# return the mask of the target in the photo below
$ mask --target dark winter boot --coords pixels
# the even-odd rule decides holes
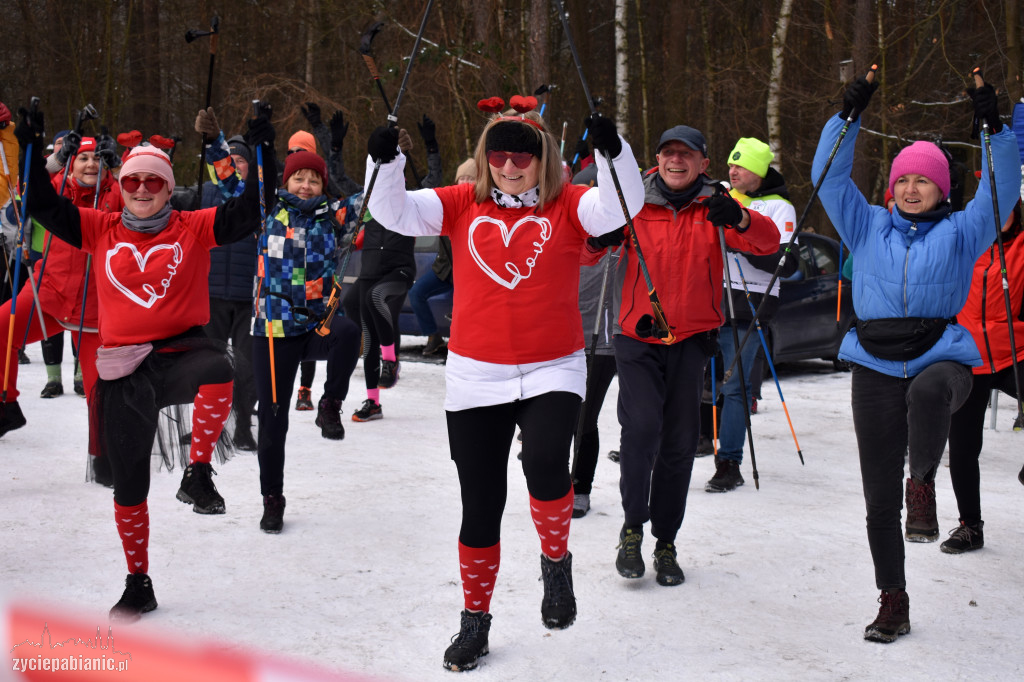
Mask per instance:
[[[706,492],[718,493],[730,491],[744,484],[744,480],[739,469],[740,464],[737,460],[716,459],[716,473],[707,483],[705,487]]]
[[[264,495],[264,512],[260,522],[260,528],[265,532],[273,534],[280,533],[283,527],[283,514],[286,504],[285,499],[283,495]]]
[[[345,431],[340,418],[340,414],[342,401],[325,395],[320,398],[318,405],[318,413],[315,421],[315,425],[321,428],[322,437],[326,439],[341,440],[345,437]]]
[[[489,653],[488,638],[492,617],[489,613],[464,610],[461,614],[460,632],[452,638],[452,644],[445,650],[443,667],[456,672],[471,670],[477,666],[479,658]]]
[[[184,503],[193,504],[193,512],[201,514],[225,514],[224,500],[217,490],[212,480],[212,476],[216,473],[212,468],[211,464],[203,462],[195,462],[186,468],[176,498]]]
[[[574,495],[572,518],[583,518],[590,510],[590,494],[578,493]]]
[[[60,380],[50,380],[45,385],[40,394],[40,398],[51,399],[63,395],[64,391],[62,383]]]
[[[109,612],[109,620],[127,623],[139,620],[142,614],[155,610],[158,606],[150,577],[144,573],[127,574],[125,582],[125,589],[120,599]]]
[[[394,387],[397,383],[399,379],[400,369],[400,362],[396,361],[382,360],[381,363],[380,373],[377,385],[378,389],[388,389]]]
[[[24,349],[18,349],[18,360],[20,365],[24,365],[31,364],[31,361],[29,357],[26,353]]]
[[[574,622],[577,612],[576,600],[574,596],[572,574],[572,554],[567,552],[563,559],[555,562],[542,553],[541,558],[542,579],[544,587],[544,594],[541,607],[542,619],[545,626],[550,629],[563,629],[569,627]]]
[[[445,345],[444,339],[442,335],[437,333],[428,336],[427,342],[422,351],[422,355],[433,355],[438,353]]]
[[[620,532],[620,541],[618,545],[618,552],[615,564],[620,575],[625,578],[632,579],[641,578],[645,572],[645,566],[641,552],[641,548],[643,537],[643,527],[628,527],[624,526]]]
[[[17,401],[6,403],[0,403],[0,438],[8,432],[22,427],[26,425],[26,420]]]
[[[939,530],[936,513],[935,485],[933,481],[926,483],[913,478],[907,478],[905,492],[906,510],[905,536],[908,541],[915,542],[933,542],[939,537]]]
[[[108,488],[113,488],[113,476],[109,461],[106,457],[102,457],[91,456],[90,461],[92,469],[92,478],[94,482]]]
[[[974,525],[969,525],[961,520],[959,526],[949,532],[949,539],[940,544],[940,550],[945,553],[958,554],[979,549],[984,546],[983,528],[984,522],[980,521]]]
[[[658,539],[653,557],[656,571],[656,580],[658,584],[665,586],[674,586],[682,584],[686,578],[677,561],[676,547],[673,543],[665,542]]]
[[[251,452],[257,450],[257,444],[252,432],[251,422],[237,422],[235,428],[233,439],[233,444],[238,450]]]
[[[898,636],[910,633],[909,610],[909,598],[905,590],[901,589],[890,592],[883,590],[878,600],[881,605],[876,619],[865,628],[864,638],[868,640],[886,643],[890,643],[896,640]]]

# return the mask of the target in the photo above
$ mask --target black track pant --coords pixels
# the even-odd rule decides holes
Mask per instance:
[[[242,425],[250,425],[256,398],[252,367],[252,338],[249,331],[252,317],[252,302],[210,298],[210,320],[204,329],[209,337],[226,342],[230,341],[234,354],[235,379],[233,386],[233,408],[236,412],[237,422]]]
[[[361,325],[365,383],[368,389],[376,388],[379,380],[381,355],[380,346],[396,344],[396,355],[400,347],[400,334],[398,330],[399,315],[407,293],[412,284],[405,269],[393,271],[378,279],[358,279],[344,299],[345,314]]]
[[[602,355],[597,354],[588,357],[587,395],[582,407],[580,442],[573,445],[575,449],[572,470],[574,492],[578,494],[590,494],[600,451],[598,419],[605,397],[616,372],[614,355]]]
[[[581,402],[577,394],[566,392],[551,392],[525,400],[491,406],[446,412],[451,456],[457,467],[462,497],[462,522],[459,539],[465,546],[479,548],[490,547],[500,542],[500,526],[507,495],[507,469],[510,450],[517,424],[523,434],[522,465],[530,495],[537,500],[548,501],[563,498],[571,488],[568,466],[570,446]]]

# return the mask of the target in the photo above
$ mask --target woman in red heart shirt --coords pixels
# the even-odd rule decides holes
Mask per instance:
[[[544,589],[541,612],[545,627],[559,629],[570,626],[577,615],[567,543],[574,495],[567,461],[586,382],[583,332],[577,301],[580,258],[588,238],[613,231],[626,221],[614,187],[605,158],[598,157],[599,188],[578,187],[565,182],[557,142],[538,114],[512,100],[519,111],[494,116],[485,127],[474,152],[477,168],[485,169],[474,183],[406,193],[402,179],[404,160],[398,153],[396,129],[377,128],[369,140],[368,178],[377,159],[382,163],[368,207],[374,218],[388,229],[407,235],[442,235],[451,238],[455,286],[452,328],[446,370],[446,409],[451,455],[458,469],[463,503],[459,550],[464,599],[460,632],[445,652],[444,666],[453,670],[471,669],[488,650],[489,606],[500,561],[500,524],[505,503],[508,455],[517,424],[522,429],[522,462],[530,497],[531,513],[541,540],[541,566]],[[594,146],[612,155],[631,215],[643,206],[643,191],[636,161],[610,119],[597,118],[589,123]]]
[[[233,367],[223,343],[206,338],[202,328],[209,320],[208,276],[210,248],[249,237],[259,225],[259,181],[253,164],[244,194],[215,208],[189,212],[172,211],[169,201],[175,182],[170,157],[153,146],[135,147],[126,157],[119,177],[124,210],[112,214],[80,207],[53,191],[40,152],[44,127],[42,113],[23,111],[15,133],[31,165],[25,197],[26,213],[61,240],[92,255],[99,311],[98,329],[101,345],[95,361],[99,377],[91,397],[102,455],[109,459],[113,475],[115,518],[129,571],[123,596],[110,611],[112,620],[133,621],[157,606],[148,568],[150,458],[161,408],[193,402],[192,441],[187,468],[177,497],[201,513],[224,513],[223,501],[212,484],[210,460],[231,408]],[[273,169],[273,129],[265,116],[250,122],[250,144],[265,144],[264,162]],[[273,174],[266,190],[273,193]]]

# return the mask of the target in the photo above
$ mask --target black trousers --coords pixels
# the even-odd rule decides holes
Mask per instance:
[[[462,501],[462,521],[459,539],[466,546],[480,548],[492,546],[500,541],[500,527],[507,496],[507,469],[510,450],[517,424],[523,434],[522,465],[530,495],[537,500],[548,501],[563,498],[571,488],[568,466],[569,450],[581,402],[577,394],[566,392],[551,392],[525,400],[497,405],[446,412],[451,456],[458,470]]]
[[[620,457],[620,490],[626,526],[640,526],[650,519],[652,536],[667,542],[673,542],[683,520],[692,468],[700,431],[700,408],[704,371],[711,349],[700,338],[692,337],[671,345],[645,343],[622,335],[615,335],[614,343],[619,385],[618,416],[621,428]]]
[[[399,351],[401,338],[398,328],[399,315],[407,293],[413,283],[405,269],[398,269],[378,279],[357,279],[343,301],[346,314],[361,326],[365,384],[368,389],[376,388],[379,380],[381,355],[380,346],[395,344],[396,355]]]
[[[336,315],[332,320],[330,334],[322,337],[312,330],[300,336],[274,338],[274,361],[278,407],[275,414],[270,368],[269,342],[265,336],[254,336],[252,357],[258,405],[258,446],[257,451],[260,468],[261,491],[263,495],[278,495],[282,494],[286,439],[289,423],[289,406],[299,365],[302,360],[327,360],[327,376],[324,386],[324,395],[340,400],[347,396],[350,378],[358,361],[359,331],[353,322],[345,317]]]
[[[605,397],[616,372],[615,356],[596,354],[587,358],[588,377],[587,382],[587,394],[582,407],[581,424],[580,430],[581,436],[578,443],[574,443],[574,454],[572,468],[573,487],[576,494],[591,494],[600,448],[598,419]]]
[[[866,519],[868,541],[875,569],[876,586],[880,589],[905,588],[905,552],[901,520],[904,492],[904,461],[909,450],[909,468],[911,477],[926,482],[933,481],[944,450],[952,414],[965,402],[972,384],[970,368],[955,362],[937,362],[911,378],[892,377],[858,365],[853,366],[851,386],[853,419],[857,441],[867,514]]]
[[[251,425],[251,419],[256,400],[256,396],[252,365],[252,338],[249,331],[252,317],[252,302],[210,298],[210,320],[205,329],[208,337],[230,343],[234,354],[235,378],[233,388],[233,403],[239,425]]]

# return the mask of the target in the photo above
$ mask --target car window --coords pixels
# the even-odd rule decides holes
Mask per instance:
[[[805,277],[817,277],[837,274],[839,269],[838,256],[832,245],[825,241],[807,237],[800,240],[800,268]]]

